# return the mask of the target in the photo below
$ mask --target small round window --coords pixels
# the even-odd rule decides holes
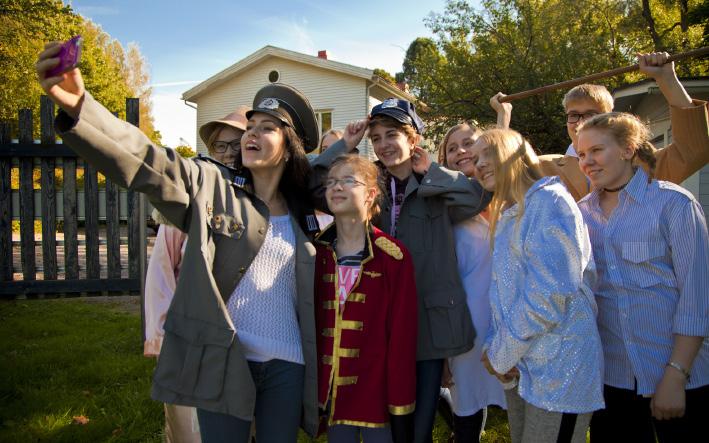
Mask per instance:
[[[278,71],[274,70],[270,72],[268,76],[269,82],[274,83],[279,81],[280,75]]]

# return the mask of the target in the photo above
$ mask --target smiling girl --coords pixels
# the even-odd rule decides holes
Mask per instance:
[[[512,442],[584,442],[592,411],[603,407],[601,388],[601,346],[595,321],[595,303],[589,286],[595,273],[588,236],[576,203],[558,177],[542,177],[537,158],[531,147],[520,134],[511,130],[493,129],[484,132],[471,148],[475,176],[486,190],[494,192],[490,213],[490,235],[493,248],[492,278],[489,295],[492,313],[491,324],[484,347],[483,361],[490,372],[506,383],[519,376],[518,386],[505,391]]]
[[[595,190],[578,203],[589,229],[595,259],[599,269],[599,280],[594,290],[599,308],[598,320],[605,360],[604,393],[607,408],[594,414],[591,429],[592,441],[626,440],[648,442],[693,441],[703,431],[709,411],[709,312],[709,239],[706,221],[701,207],[691,193],[673,183],[651,179],[655,157],[649,129],[633,115],[620,113],[610,113],[596,116],[583,123],[578,132],[578,153],[581,168]],[[650,174],[635,165],[636,158],[650,166]]]
[[[380,196],[377,166],[355,154],[337,158],[330,168],[325,184],[327,204],[334,217],[334,223],[317,237],[316,284],[316,315],[318,331],[319,402],[327,417],[329,442],[390,442],[410,442],[413,437],[413,413],[415,406],[415,375],[417,330],[416,315],[417,306],[413,264],[406,248],[399,242],[371,225],[369,220],[378,212],[377,203]]]

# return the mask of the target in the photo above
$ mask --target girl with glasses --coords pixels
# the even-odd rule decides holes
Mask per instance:
[[[415,387],[417,324],[416,314],[417,306],[413,264],[409,253],[401,243],[370,224],[371,218],[378,213],[379,188],[377,167],[367,160],[356,155],[338,157],[332,164],[325,181],[327,204],[335,221],[317,237],[315,297],[318,353],[318,399],[330,442],[410,442],[413,437],[413,412],[415,405]]]

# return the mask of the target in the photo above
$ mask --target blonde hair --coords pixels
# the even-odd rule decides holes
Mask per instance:
[[[490,150],[493,163],[495,178],[495,188],[493,198],[490,204],[490,238],[491,250],[494,245],[494,236],[498,221],[506,203],[511,200],[518,204],[517,219],[521,219],[525,209],[524,198],[531,185],[544,176],[540,168],[538,158],[530,144],[518,132],[508,129],[490,129],[483,132],[478,139],[477,143],[484,143]]]
[[[330,129],[324,133],[321,137],[317,148],[317,153],[319,154],[323,152],[322,148],[322,144],[326,137],[330,135],[334,135],[339,138],[342,138],[344,134],[342,130],[336,129]]]
[[[577,129],[577,133],[590,129],[595,129],[606,131],[619,145],[630,147],[634,152],[633,159],[637,158],[645,167],[648,173],[648,179],[652,179],[656,165],[655,148],[651,141],[652,134],[647,125],[634,115],[628,113],[614,112],[597,115],[583,122]]]
[[[452,127],[447,131],[438,147],[438,163],[443,166],[447,166],[447,153],[446,146],[451,136],[457,131],[465,129],[466,127],[471,129],[473,132],[473,137],[479,137],[482,132],[477,126],[472,123],[468,122],[462,122]]]
[[[565,110],[567,110],[570,103],[575,101],[586,100],[590,100],[599,106],[604,113],[611,112],[614,105],[614,99],[606,87],[599,85],[587,84],[583,84],[574,87],[566,93],[563,99],[562,104]]]
[[[353,171],[358,177],[363,179],[363,181],[368,188],[375,188],[377,192],[368,210],[368,219],[370,220],[378,215],[380,211],[380,198],[382,194],[382,188],[380,180],[379,168],[375,164],[364,158],[356,154],[346,154],[336,158],[329,167],[329,172],[338,167],[347,165],[351,167]]]
[[[402,123],[395,119],[386,115],[378,114],[371,118],[368,123],[368,129],[370,130],[377,125],[381,125],[388,128],[392,128],[396,129],[404,134],[410,143],[415,144],[418,139],[418,134],[413,126],[409,124]]]

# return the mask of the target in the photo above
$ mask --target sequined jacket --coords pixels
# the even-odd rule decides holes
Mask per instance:
[[[519,218],[517,204],[503,212],[496,229],[493,256],[493,273],[490,290],[492,318],[485,345],[491,364],[498,373],[505,373],[516,366],[520,371],[519,394],[525,401],[545,410],[557,412],[584,413],[603,408],[602,386],[603,380],[601,344],[596,324],[597,309],[591,289],[595,274],[589,237],[580,212],[572,196],[557,177],[546,177],[536,182],[526,193],[524,214]]]
[[[329,424],[344,424],[368,427],[383,427],[389,422],[389,414],[406,415],[414,411],[416,382],[417,300],[412,258],[401,243],[373,227],[368,232],[366,249],[369,255],[362,262],[359,276],[343,305],[338,302],[337,287],[336,256],[331,245],[336,236],[336,227],[333,223],[316,240],[316,277],[315,292],[318,362],[318,400],[321,408],[325,409],[330,399]]]

